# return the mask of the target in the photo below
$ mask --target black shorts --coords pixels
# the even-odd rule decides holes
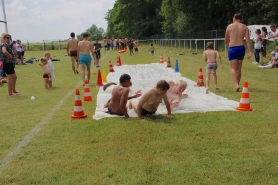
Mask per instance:
[[[22,57],[24,57],[24,51],[21,52]]]
[[[109,114],[113,115],[117,115],[122,116],[125,114],[119,114],[115,113],[108,107],[107,106]]]
[[[151,115],[155,113],[155,112],[152,113],[148,111],[143,108],[141,108],[141,115]]]
[[[138,48],[135,48],[135,51],[138,51]]]
[[[11,75],[15,73],[14,66],[16,65],[13,63],[4,63],[4,69],[3,67],[4,72],[8,75]]]
[[[107,84],[103,86],[103,91],[107,90],[105,89],[112,85],[118,85],[116,83],[112,82],[108,83]]]
[[[18,51],[17,50],[17,55],[18,59],[21,59],[22,57],[22,52]]]
[[[98,51],[95,51],[95,53],[96,59],[100,59],[101,58],[101,54],[99,49]]]

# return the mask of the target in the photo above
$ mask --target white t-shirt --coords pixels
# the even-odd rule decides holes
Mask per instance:
[[[49,58],[48,63],[48,67],[50,71],[54,71],[54,66],[51,60]]]
[[[271,32],[269,36],[272,35],[276,35],[277,38],[278,30],[277,28],[275,32]]]
[[[16,44],[16,51],[18,52],[22,52],[22,48],[21,44]]]
[[[260,39],[257,43],[254,44],[254,47],[255,49],[261,49],[261,38]],[[261,36],[260,36],[261,37]]]

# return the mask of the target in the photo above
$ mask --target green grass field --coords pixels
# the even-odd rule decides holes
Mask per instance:
[[[18,77],[17,86],[20,95],[15,97],[9,97],[6,84],[0,88],[1,105],[0,126],[0,184],[105,184],[124,184],[128,185],[139,184],[161,185],[194,184],[278,184],[278,137],[277,111],[278,101],[276,101],[278,69],[258,69],[256,65],[252,64],[254,57],[245,60],[243,66],[241,87],[244,81],[248,81],[251,106],[255,111],[249,112],[242,112],[232,111],[197,113],[175,114],[173,119],[169,119],[166,115],[162,115],[142,121],[137,119],[129,120],[122,118],[107,118],[96,121],[92,119],[96,105],[96,96],[99,89],[95,87],[97,76],[92,76],[90,87],[94,102],[83,102],[84,111],[88,115],[88,119],[73,120],[69,117],[73,114],[74,95],[75,87],[79,88],[83,98],[83,87],[81,81],[81,75],[74,75],[71,69],[71,63],[64,50],[51,51],[52,57],[62,60],[54,62],[56,79],[52,89],[44,89],[41,67],[37,64],[29,65],[16,65],[16,72]],[[196,81],[200,67],[206,69],[201,50],[197,55],[193,55],[188,51],[156,47],[155,58],[148,52],[149,46],[140,46],[138,55],[130,56],[128,52],[120,55],[115,51],[102,54],[101,67],[105,67],[108,72],[109,60],[115,65],[117,56],[121,56],[122,64],[138,64],[159,62],[159,55],[170,56],[173,68],[175,59],[179,59],[179,70],[183,76]],[[228,59],[221,53],[225,70],[217,69],[219,90],[210,89],[214,93],[239,102],[241,94],[235,92],[229,69]],[[44,55],[44,51],[26,51],[26,59],[33,57],[38,58]],[[31,96],[37,97],[34,101],[29,100]],[[186,55],[176,55],[182,53]]]

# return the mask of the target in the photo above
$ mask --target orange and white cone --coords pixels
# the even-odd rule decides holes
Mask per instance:
[[[162,63],[160,64],[164,63],[163,57],[161,53],[160,55],[160,62],[158,63]]]
[[[199,70],[198,77],[197,86],[204,86],[203,76],[202,69],[201,67]]]
[[[79,89],[76,89],[75,99],[74,106],[74,114],[72,115],[71,116],[72,119],[77,119],[86,118],[87,116],[84,112],[82,105],[82,100],[81,102],[80,96]]]
[[[117,59],[116,66],[120,66],[119,57],[117,57]]]
[[[167,67],[167,68],[171,68],[170,56],[169,58],[168,56]]]
[[[119,59],[119,65],[122,66],[122,62],[121,61],[120,56],[118,57]]]
[[[93,101],[93,99],[91,95],[90,90],[88,83],[87,79],[86,81],[85,79],[84,92],[84,102],[88,102]]]
[[[109,62],[109,71],[111,72],[115,72],[113,68],[111,60]]]
[[[248,88],[248,82],[244,82],[244,86],[242,92],[240,101],[239,105],[236,109],[236,110],[243,111],[250,111],[254,110],[250,107],[249,95]]]

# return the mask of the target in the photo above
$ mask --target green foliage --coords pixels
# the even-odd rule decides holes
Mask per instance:
[[[94,41],[97,37],[100,40],[102,40],[105,35],[105,30],[103,28],[99,27],[99,29],[94,23],[91,27],[86,30],[86,31],[89,35],[89,41]],[[81,35],[77,35],[77,38],[78,40],[82,40],[83,39],[82,37],[82,33]]]
[[[191,32],[196,32],[206,30],[225,29],[232,21],[233,14],[240,12],[244,16],[243,23],[248,25],[259,24],[273,24],[277,23],[276,18],[278,17],[277,4],[276,0],[240,0],[236,1],[210,0],[205,1],[201,0],[140,0],[136,1],[121,0],[117,0],[114,5],[113,9],[108,11],[105,18],[108,23],[107,34],[111,37],[140,37],[144,36],[157,35],[162,33],[167,36],[174,34],[183,34]]]

